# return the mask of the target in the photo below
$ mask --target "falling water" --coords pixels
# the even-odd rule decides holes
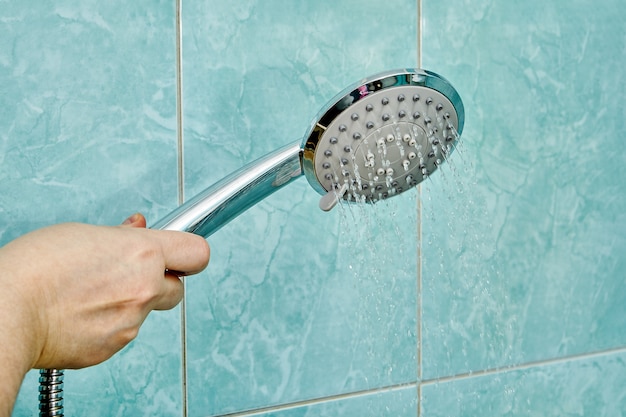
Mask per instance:
[[[447,156],[438,173],[423,183],[424,213],[423,217],[424,235],[423,279],[424,283],[425,316],[429,321],[424,323],[424,337],[427,353],[433,353],[431,349],[438,349],[436,362],[430,361],[427,365],[431,373],[446,375],[490,366],[495,357],[509,354],[512,335],[509,330],[503,327],[498,319],[502,314],[504,307],[496,301],[500,298],[493,291],[501,291],[501,277],[497,265],[493,260],[495,252],[493,233],[493,217],[488,208],[490,203],[477,181],[478,172],[473,162],[472,151],[460,142],[453,154]],[[446,321],[434,320],[430,317],[446,317]]]
[[[414,300],[416,296],[415,277],[417,243],[415,239],[417,220],[416,201],[417,193],[414,189],[400,199],[390,199],[372,204],[341,204],[336,208],[341,218],[340,222],[341,238],[339,259],[346,260],[348,275],[344,278],[351,281],[355,300],[353,337],[353,346],[349,347],[361,359],[358,364],[361,383],[368,389],[393,384],[415,374],[416,357],[407,357],[407,346],[416,347],[416,314]],[[382,410],[375,410],[380,404],[373,400],[371,415],[388,415]]]
[[[408,365],[394,361],[392,348],[417,338],[416,323],[407,322],[405,317],[407,305],[413,303],[406,297],[407,281],[415,282],[417,251],[422,251],[423,289],[422,299],[427,301],[430,314],[434,308],[444,317],[448,314],[450,322],[433,322],[431,317],[423,326],[425,339],[430,338],[429,346],[439,346],[445,354],[437,356],[440,363],[427,365],[438,370],[438,374],[446,375],[448,369],[465,369],[471,371],[475,363],[473,346],[486,337],[487,329],[493,329],[493,323],[486,322],[501,311],[492,294],[493,282],[501,278],[497,268],[491,260],[494,248],[488,243],[491,227],[485,199],[477,190],[477,173],[471,157],[472,150],[460,145],[452,152],[441,151],[437,156],[443,159],[434,176],[428,175],[421,185],[421,193],[411,190],[406,197],[376,202],[373,210],[370,204],[340,204],[342,247],[353,282],[359,303],[355,326],[355,334],[367,334],[367,338],[355,342],[355,349],[365,349],[373,371],[380,378],[391,380]],[[415,242],[418,218],[416,198],[422,199],[423,212],[421,220],[424,233],[421,242]],[[389,146],[396,146],[394,141],[379,145],[380,153],[384,154]],[[476,339],[470,329],[477,324],[483,328]],[[501,339],[508,340],[507,330],[495,327],[495,331],[502,333]],[[503,341],[501,346],[492,346],[492,350],[507,349]],[[445,306],[435,306],[435,300],[445,300]],[[423,315],[424,306],[416,305]],[[385,363],[386,369],[375,369]],[[420,151],[416,158],[424,158]],[[403,317],[406,322],[397,323]]]

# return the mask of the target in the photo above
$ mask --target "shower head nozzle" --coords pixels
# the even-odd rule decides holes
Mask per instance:
[[[459,138],[464,125],[464,108],[458,93],[444,78],[434,73],[419,69],[404,69],[382,73],[363,80],[340,93],[318,114],[302,141],[290,144],[245,166],[205,190],[156,223],[152,228],[186,231],[207,237],[245,210],[304,174],[311,185],[321,194],[320,209],[329,210],[340,200],[371,203],[397,195],[417,185],[448,158]]]
[[[453,149],[463,128],[464,114],[463,104],[456,90],[442,77],[429,71],[410,69],[405,69],[378,74],[348,88],[341,93],[321,112],[305,137],[303,144],[303,169],[309,183],[324,196],[320,202],[320,207],[325,210],[331,209],[339,199],[356,202],[374,202],[394,196],[414,187],[434,171],[444,162]]]

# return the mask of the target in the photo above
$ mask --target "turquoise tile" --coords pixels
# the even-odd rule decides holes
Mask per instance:
[[[623,255],[626,251],[626,148],[621,137],[625,127],[624,97],[626,81],[622,68],[626,63],[623,23],[626,11],[618,1],[593,2],[580,0],[561,4],[540,2],[424,2],[423,64],[446,75],[459,91],[465,102],[466,120],[462,149],[454,155],[446,175],[433,178],[424,219],[423,377],[430,378],[624,346],[626,342],[626,262]]]
[[[52,4],[41,1],[25,5],[10,1],[3,9],[0,67],[3,93],[0,97],[0,185],[0,211],[12,222],[4,222],[3,236],[5,241],[35,227],[59,221],[78,220],[99,223],[117,223],[135,210],[143,210],[151,217],[165,214],[176,202],[175,134],[176,128],[173,6],[169,4],[139,3],[123,8],[114,3],[106,6],[94,2],[77,5],[64,2]]]
[[[357,396],[332,400],[308,405],[259,414],[260,417],[332,417],[336,416],[349,417],[413,417],[417,415],[417,399],[415,386]]]
[[[429,384],[422,387],[421,415],[433,417],[475,416],[480,415],[515,417],[516,416],[590,416],[605,417],[626,415],[626,396],[623,389],[626,383],[626,354],[622,352],[572,360],[482,376]]]
[[[135,211],[141,211],[153,221],[175,207],[177,200],[176,158],[175,13],[173,2],[141,1],[130,4],[125,2],[3,1],[0,5],[0,179],[0,242],[4,243],[35,228],[63,221],[79,221],[100,224],[118,224]],[[150,317],[134,343],[108,363],[84,370],[67,372],[65,386],[67,415],[174,415],[182,409],[181,362],[179,311],[175,310]],[[15,417],[35,415],[37,409],[36,376],[33,372],[25,382],[14,412]]]
[[[188,326],[189,394],[190,413],[210,415],[375,388],[416,380],[416,298],[414,251],[410,231],[392,230],[394,220],[376,219],[362,237],[347,220],[316,211],[314,204],[294,203],[278,195],[217,233],[213,242],[213,262],[205,280],[189,280]],[[392,252],[387,264],[375,265],[381,252]],[[314,236],[321,228],[328,237],[319,239]],[[396,252],[398,242],[410,242]],[[371,241],[379,242],[376,248],[369,246]],[[395,270],[399,263],[406,269]],[[357,214],[366,221],[365,213]]]
[[[416,381],[416,195],[369,210],[322,212],[316,207],[319,197],[302,178],[254,207],[208,239],[212,247],[212,263],[202,276],[188,280],[188,309],[189,411],[191,415],[215,415]],[[186,195],[191,195],[255,158],[302,137],[320,108],[347,85],[381,70],[416,65],[416,5],[394,0],[383,8],[375,1],[317,2],[209,2],[187,1],[183,10],[185,173]]]
[[[115,416],[182,416],[182,404],[180,334],[180,312],[177,308],[171,311],[154,313],[144,322],[139,335],[130,345],[104,363],[93,367],[80,370],[64,370],[64,415],[86,415]],[[33,370],[25,377],[12,417],[38,416],[38,385],[39,371]]]

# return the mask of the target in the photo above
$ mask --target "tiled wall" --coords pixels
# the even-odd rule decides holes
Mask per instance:
[[[11,1],[0,1],[0,206],[2,243],[35,228],[62,221],[79,221],[100,224],[118,224],[138,209],[153,221],[177,205],[176,126],[175,8],[172,1],[141,0],[132,2],[68,1]],[[152,314],[135,343],[106,364],[81,371],[67,371],[66,376],[66,415],[178,415],[182,398],[180,368],[180,315],[178,310]],[[37,416],[37,375],[34,371],[26,379],[14,412],[15,416]]]
[[[250,410],[265,416],[297,416],[626,415],[626,283],[626,154],[621,140],[626,113],[624,109],[626,49],[625,12],[618,0],[557,2],[421,1],[394,0],[238,1],[182,1],[182,127],[177,124],[176,76],[177,6],[175,1],[0,2],[0,237],[2,243],[39,226],[69,220],[113,225],[138,209],[154,221],[177,205],[177,139],[179,126],[184,140],[184,194],[188,197],[259,156],[300,138],[319,109],[347,84],[382,70],[419,64],[446,76],[459,91],[467,110],[463,144],[446,167],[417,192],[371,208],[323,213],[317,208],[318,195],[302,179],[263,201],[211,237],[212,261],[206,272],[187,280],[185,356],[181,347],[180,308],[151,315],[136,341],[105,365],[66,373],[66,415],[139,416],[182,416],[185,403],[189,416],[245,415]],[[13,415],[36,416],[36,374],[27,377]],[[183,388],[182,360],[186,358],[186,392]],[[423,213],[418,223],[418,199]]]
[[[450,199],[439,193],[431,214],[424,210],[424,242],[432,235],[433,244],[424,247],[423,287],[422,416],[497,415],[576,415],[613,416],[626,414],[626,387],[624,377],[626,344],[626,157],[623,133],[626,126],[626,76],[622,69],[626,64],[626,10],[618,0],[555,2],[534,1],[514,2],[452,0],[445,2],[423,1],[423,65],[436,68],[453,79],[465,103],[467,121],[462,151],[455,160],[463,194]],[[453,188],[443,176],[437,176],[432,187]]]

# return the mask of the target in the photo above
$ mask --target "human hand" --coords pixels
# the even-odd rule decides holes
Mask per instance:
[[[206,267],[210,254],[209,246],[202,237],[182,232],[145,229],[146,223],[144,216],[134,215],[122,227],[94,226],[74,223],[57,225],[32,232],[19,238],[0,249],[0,286],[6,297],[0,296],[2,314],[12,313],[15,317],[12,327],[18,332],[15,346],[22,346],[29,368],[79,368],[94,365],[109,358],[136,337],[140,326],[151,311],[170,309],[179,303],[183,295],[183,287],[179,276],[197,273]]]

